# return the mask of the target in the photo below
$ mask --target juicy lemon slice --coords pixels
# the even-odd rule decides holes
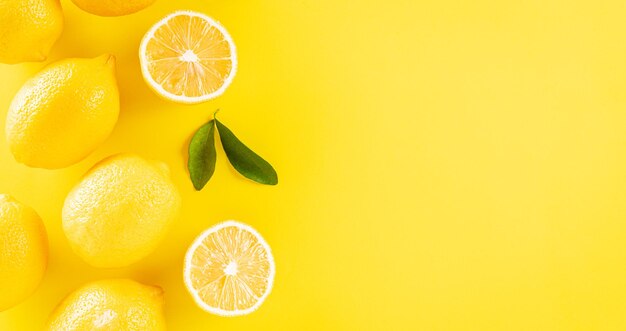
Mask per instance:
[[[144,78],[151,88],[164,98],[177,102],[193,104],[203,102],[214,98],[222,94],[232,81],[237,69],[236,49],[232,39],[224,27],[210,17],[200,13],[189,11],[180,11],[171,14],[160,21],[151,28],[144,37],[140,46],[140,62]]]
[[[186,255],[184,271],[184,281],[189,291],[198,305],[205,311],[222,316],[236,316],[249,314],[257,309],[261,305],[272,289],[275,273],[275,265],[270,248],[258,232],[249,226],[235,221],[228,221],[210,228],[204,232],[193,242]]]

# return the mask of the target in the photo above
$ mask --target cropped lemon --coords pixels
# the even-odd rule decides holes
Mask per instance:
[[[172,101],[191,104],[203,102],[212,99],[221,95],[231,83],[237,69],[236,49],[232,39],[224,27],[214,20],[204,14],[188,11],[180,11],[167,16],[151,28],[144,37],[140,46],[139,55],[143,76],[148,85],[161,96]]]
[[[128,15],[139,11],[153,4],[157,0],[71,0],[80,8],[89,13],[101,16],[119,16]]]
[[[120,105],[118,88],[115,73],[115,57],[108,54],[91,59],[65,59],[52,64],[26,82],[14,98],[7,113],[6,128],[6,136],[11,152],[17,161],[31,167],[53,169],[63,168],[79,162],[99,146],[111,133],[118,119]]]
[[[48,321],[45,330],[50,331],[122,331],[166,331],[166,324],[163,313],[163,290],[158,287],[144,285],[128,279],[112,279],[93,282],[78,289],[65,298],[53,312]]]
[[[0,311],[13,307],[31,295],[39,285],[44,275],[47,266],[48,252],[48,244],[46,231],[41,219],[33,209],[17,201],[8,195],[0,194]]]
[[[198,237],[187,251],[184,268],[184,283],[198,305],[205,311],[222,316],[236,316],[249,314],[257,309],[271,292],[275,274],[275,263],[269,246],[256,230],[249,226],[235,221],[227,221],[208,229]]]
[[[164,163],[146,160],[138,156],[130,154],[120,154],[103,160],[92,168],[68,195],[62,210],[62,221],[63,229],[74,251],[88,263],[95,267],[110,268],[124,267],[136,262],[150,254],[165,236],[170,226],[177,217],[180,209],[181,199],[179,192],[170,178],[168,168]]]
[[[46,60],[50,50],[62,33],[63,27],[63,15],[60,0],[0,0],[0,62],[11,64],[25,62]]]

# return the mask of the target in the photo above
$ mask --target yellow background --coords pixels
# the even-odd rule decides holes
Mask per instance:
[[[110,139],[84,162],[60,171],[30,169],[14,162],[3,139],[0,143],[0,189],[33,206],[44,218],[51,241],[50,265],[44,282],[35,295],[17,307],[0,314],[0,330],[38,330],[59,299],[87,281],[109,277],[127,277],[162,286],[166,293],[166,314],[171,330],[626,330],[626,5],[625,1],[562,1],[270,0],[161,0],[143,12],[123,18],[100,18],[82,12],[65,0],[66,27],[50,58],[91,57],[110,51],[117,56],[122,105],[120,120]],[[125,150],[167,162],[184,197],[184,212],[166,240],[152,256],[132,267],[116,270],[100,270],[89,267],[71,252],[60,228],[60,210],[66,194],[89,167],[105,156]],[[136,54],[140,38],[153,23],[175,9],[195,9],[213,16],[225,25],[238,45],[240,66],[233,84],[222,97],[198,106],[182,106],[160,100],[143,84]],[[261,309],[249,316],[229,319],[211,316],[196,308],[183,286],[181,272],[184,251],[198,232],[225,219],[238,219],[258,228],[273,248],[277,266],[275,289]],[[194,192],[185,168],[186,146],[192,134],[218,107],[222,118],[240,137],[275,166],[281,179],[277,188],[254,185],[235,174],[220,151],[215,176],[202,192]],[[0,65],[0,126],[14,92],[44,64]]]

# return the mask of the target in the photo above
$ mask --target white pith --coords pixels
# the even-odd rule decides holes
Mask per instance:
[[[198,60],[198,56],[191,50],[187,50],[180,58],[181,61],[186,62],[197,62]]]
[[[232,261],[225,267],[224,272],[226,275],[233,276],[237,275],[238,271],[238,267],[236,262]]]

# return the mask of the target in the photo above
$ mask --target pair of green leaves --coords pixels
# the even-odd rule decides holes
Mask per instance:
[[[215,118],[198,129],[192,138],[189,147],[189,154],[188,167],[191,180],[196,190],[201,190],[208,182],[211,178],[215,170],[216,159],[217,155],[215,145],[215,128],[217,127],[222,145],[229,161],[238,172],[247,178],[259,183],[267,185],[276,185],[278,181],[277,173],[270,164],[250,149],[237,138],[229,128]]]

